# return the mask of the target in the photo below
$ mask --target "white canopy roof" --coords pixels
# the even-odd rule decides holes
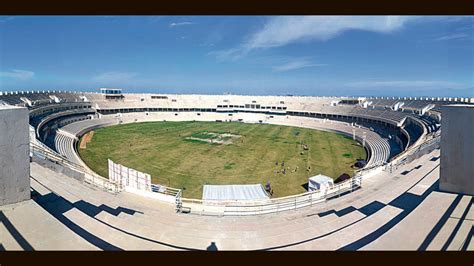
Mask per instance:
[[[262,185],[260,184],[251,184],[249,185],[204,185],[202,199],[205,200],[256,200],[267,199],[269,198]]]

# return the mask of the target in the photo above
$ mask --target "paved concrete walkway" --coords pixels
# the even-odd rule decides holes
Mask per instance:
[[[245,217],[213,217],[175,213],[173,205],[124,192],[114,195],[89,186],[67,176],[54,172],[35,163],[31,163],[32,200],[18,204],[0,207],[0,250],[55,250],[59,249],[100,250],[243,250],[279,250],[283,249],[304,250],[381,250],[390,249],[413,250],[473,250],[473,218],[472,197],[437,191],[439,172],[439,150],[427,155],[390,173],[384,172],[363,181],[363,188],[338,198],[306,208],[274,214]]]

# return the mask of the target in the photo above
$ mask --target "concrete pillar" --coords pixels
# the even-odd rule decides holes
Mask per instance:
[[[29,121],[28,109],[23,107],[0,106],[0,206],[19,202],[30,199],[30,184],[29,143]]]
[[[441,138],[440,179],[440,190],[451,192],[474,195],[474,106],[461,104],[442,106]]]

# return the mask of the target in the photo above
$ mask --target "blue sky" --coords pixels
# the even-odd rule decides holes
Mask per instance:
[[[322,95],[427,96],[443,96],[474,97],[474,17],[459,16],[275,16],[23,16],[0,16],[0,91],[63,89],[93,91],[100,87],[119,87],[131,92],[264,94]]]

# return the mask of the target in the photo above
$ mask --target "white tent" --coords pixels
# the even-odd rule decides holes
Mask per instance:
[[[308,191],[312,191],[317,190],[324,191],[333,186],[334,186],[334,182],[332,178],[321,174],[314,176],[309,178],[308,183]]]
[[[270,199],[264,188],[261,184],[252,184],[248,185],[203,185],[203,193],[202,200],[217,200],[226,201],[249,200],[259,200]]]

